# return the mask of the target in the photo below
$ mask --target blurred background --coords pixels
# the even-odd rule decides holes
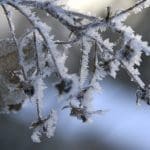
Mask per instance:
[[[99,116],[93,116],[93,123],[83,123],[75,118],[69,116],[69,110],[59,111],[59,118],[55,136],[51,139],[43,139],[43,143],[37,144],[33,143],[30,138],[32,132],[29,128],[31,122],[35,120],[35,108],[29,101],[25,103],[23,109],[17,113],[7,114],[0,114],[0,149],[3,150],[51,150],[49,149],[56,150],[150,150],[150,129],[149,131],[150,123],[150,107],[142,102],[140,107],[135,104],[136,96],[135,97],[136,87],[134,84],[123,70],[121,70],[118,75],[116,80],[111,78],[107,78],[101,82],[102,89],[101,93],[95,93],[93,100],[93,109],[105,109],[109,112]],[[121,0],[69,0],[67,3],[68,7],[76,11],[83,12],[89,12],[98,16],[104,16],[106,13],[106,7],[111,6],[113,11],[131,6],[136,1],[130,0],[125,1]],[[135,15],[136,14],[131,15],[126,22],[126,24],[131,26],[137,33],[142,35],[144,40],[148,41],[150,44],[150,22],[149,18],[150,14],[150,9],[145,9],[142,13]],[[66,29],[52,18],[48,17],[45,17],[45,14],[39,11],[39,13],[42,19],[52,26],[52,31],[58,39],[64,39],[69,34]],[[49,111],[52,108],[58,108],[62,107],[61,102],[57,102],[54,89],[50,86],[45,90],[44,107],[45,113]],[[79,57],[80,55],[78,48],[70,50],[69,56],[66,65],[69,69],[69,72],[78,72]],[[16,27],[18,36],[22,34],[29,25],[25,18],[24,18],[14,10],[14,20]],[[150,77],[150,72],[149,68],[150,62],[150,58],[143,55],[143,61],[140,68],[142,79],[147,83],[149,83]],[[1,9],[0,10],[0,17],[1,21],[0,28],[0,38],[5,38],[10,36],[6,19]],[[52,81],[46,80],[47,86]]]

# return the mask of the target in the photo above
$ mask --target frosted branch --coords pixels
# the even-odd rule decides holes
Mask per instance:
[[[42,112],[42,107],[45,87],[44,79],[48,76],[56,75],[56,81],[54,81],[53,86],[57,91],[57,97],[67,103],[67,104],[64,108],[70,108],[70,115],[76,117],[86,123],[94,114],[102,114],[102,110],[95,111],[91,110],[92,96],[95,91],[101,89],[100,82],[102,80],[107,76],[111,76],[115,79],[120,68],[122,67],[134,82],[137,86],[137,104],[141,100],[145,101],[148,104],[150,104],[150,92],[149,84],[142,82],[138,68],[142,61],[141,56],[144,52],[145,56],[150,56],[150,47],[146,41],[142,41],[142,37],[134,32],[134,30],[130,27],[126,26],[124,22],[131,13],[138,13],[150,6],[150,0],[140,0],[132,6],[125,10],[116,12],[112,15],[110,6],[107,9],[107,15],[103,18],[83,14],[66,9],[60,6],[58,1],[45,1],[45,2],[37,0],[29,1],[31,0],[0,0],[0,4],[3,9],[8,22],[12,39],[0,40],[0,100],[0,112],[7,112],[20,110],[23,103],[26,99],[30,99],[36,106],[37,114],[37,121],[32,124],[33,134],[31,139],[35,142],[40,142],[40,137],[44,135],[49,138],[53,136],[56,127],[57,117],[56,111],[51,110],[47,117],[43,117]],[[71,34],[68,41],[61,41],[55,40],[51,32],[51,26],[43,22],[35,11],[35,9],[39,9],[47,13],[52,17],[58,20],[60,24],[61,24],[67,28]],[[80,47],[81,55],[80,72],[75,74],[69,74],[65,65],[69,48],[74,46],[75,43]],[[17,39],[15,33],[15,29],[8,6],[10,6],[14,8],[26,18],[32,26],[32,28],[27,30],[22,36]],[[116,43],[112,42],[109,38],[103,38],[103,32],[111,30],[112,34],[118,34],[119,36]],[[90,65],[91,62],[92,68]]]

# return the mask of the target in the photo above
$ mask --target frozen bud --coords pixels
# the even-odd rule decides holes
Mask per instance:
[[[34,86],[32,84],[23,82],[20,84],[20,89],[21,87],[24,91],[24,92],[27,96],[32,97],[34,95],[35,91]]]
[[[60,95],[66,93],[67,93],[71,90],[72,86],[72,80],[68,79],[64,78],[66,79],[62,79],[59,83],[58,82],[55,86],[57,89]]]
[[[131,59],[134,54],[135,53],[133,49],[131,49],[129,45],[126,45],[124,50],[122,52],[122,59],[126,60],[126,61],[130,62]]]
[[[33,133],[31,137],[33,141],[34,142],[38,143],[42,141],[39,139],[43,136],[41,135],[45,135],[47,138],[51,138],[54,134],[56,128],[57,120],[57,112],[55,110],[51,110],[49,114],[46,118],[43,118],[39,120],[36,122],[32,123],[31,127],[29,128],[33,129]]]
[[[70,116],[74,116],[83,121],[83,122],[87,122],[89,116],[87,115],[86,110],[85,108],[82,108],[78,107],[80,108],[76,107],[71,107],[71,109]]]

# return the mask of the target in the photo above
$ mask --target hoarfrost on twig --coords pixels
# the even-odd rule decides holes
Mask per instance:
[[[142,41],[142,36],[136,34],[132,28],[125,25],[125,21],[132,12],[137,13],[150,6],[150,0],[141,0],[137,2],[132,6],[124,10],[118,11],[112,15],[110,7],[107,8],[107,15],[103,18],[72,11],[67,8],[62,6],[63,1],[57,0],[44,1],[36,0],[31,1],[17,0],[0,0],[0,3],[6,16],[12,37],[10,40],[0,40],[0,89],[0,97],[2,100],[0,107],[5,107],[0,112],[6,112],[20,109],[25,99],[28,98],[35,104],[37,112],[37,121],[32,124],[33,132],[31,137],[33,141],[39,143],[43,134],[50,139],[54,134],[57,121],[57,113],[53,110],[45,117],[43,117],[42,105],[43,101],[45,86],[44,80],[47,76],[56,75],[57,81],[52,85],[57,89],[58,97],[68,103],[64,108],[70,108],[70,115],[76,117],[84,122],[88,121],[93,114],[101,114],[103,110],[93,111],[91,110],[92,96],[95,91],[101,89],[100,83],[106,76],[110,76],[116,79],[119,69],[123,68],[134,82],[136,83],[138,88],[137,93],[137,104],[141,100],[145,101],[148,104],[150,104],[150,95],[149,84],[142,82],[138,68],[141,62],[141,56],[143,53],[148,56],[150,55],[150,47],[146,41]],[[34,9],[39,9],[45,11],[49,15],[56,19],[71,32],[71,37],[69,37],[68,41],[59,41],[55,39],[51,32],[51,26],[42,21]],[[74,46],[74,44],[79,45],[81,50],[81,58],[79,74],[69,74],[65,65],[67,57],[65,51]],[[32,28],[27,30],[18,40],[15,34],[15,28],[11,16],[11,12],[8,6],[10,6],[14,8],[26,18],[32,26]],[[119,48],[119,44],[112,41],[108,38],[105,39],[102,35],[108,29],[120,36],[118,40],[121,46]],[[60,44],[64,49],[60,50]],[[15,98],[15,104],[11,102]],[[89,67],[91,63],[93,67]],[[7,52],[3,50],[8,49]],[[3,58],[5,55],[5,61]]]

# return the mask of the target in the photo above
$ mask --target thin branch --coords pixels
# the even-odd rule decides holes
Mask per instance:
[[[125,70],[126,70],[128,74],[131,78],[131,80],[132,80],[142,89],[146,88],[145,87],[145,84],[138,75],[134,75],[132,71],[129,70],[127,65],[121,60],[121,62],[120,60],[121,64]]]
[[[39,101],[39,99],[36,99],[36,107],[37,111],[38,121],[41,121],[42,119],[40,108]]]
[[[21,69],[23,74],[24,80],[28,80],[27,79],[24,68],[21,64],[20,61],[20,55],[18,41],[15,34],[15,31],[13,23],[10,17],[10,13],[8,9],[6,9],[8,8],[4,6],[6,5],[1,4],[3,5],[1,5],[5,14],[6,18],[7,19],[10,31],[10,32],[12,35],[12,37],[15,43],[17,50],[17,54],[20,66],[21,66]]]
[[[36,31],[34,31],[33,34],[34,41],[35,49],[36,53],[35,51],[36,55],[36,59],[37,71],[37,76],[41,71],[39,63],[39,59],[38,48],[37,42]]]
[[[134,10],[134,9],[138,7],[142,4],[148,0],[142,0],[138,2],[134,5],[122,11],[116,15],[112,16],[111,19],[115,19],[114,18],[122,15]]]

